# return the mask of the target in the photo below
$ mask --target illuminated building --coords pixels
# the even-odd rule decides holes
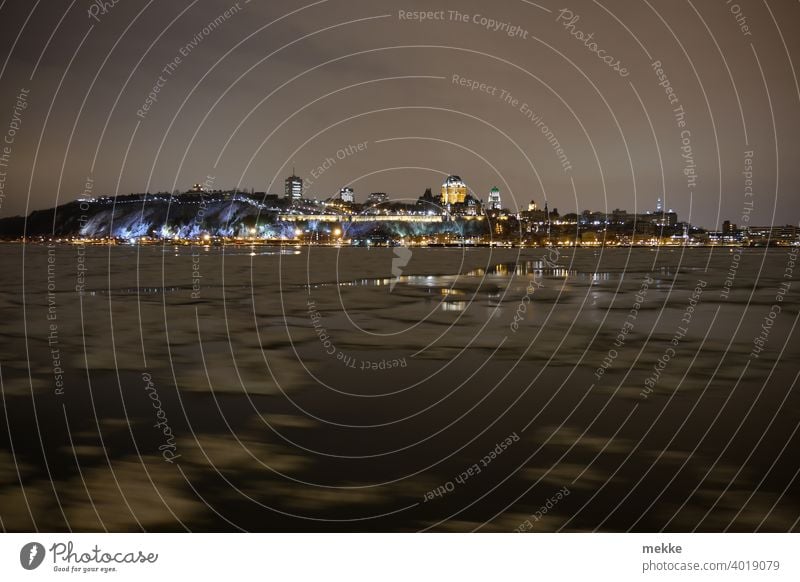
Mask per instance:
[[[777,225],[769,226],[754,226],[746,228],[746,235],[752,246],[765,246],[770,245],[774,246],[795,245],[800,241],[800,227],[792,225],[779,226]]]
[[[353,188],[349,187],[345,187],[340,190],[339,196],[342,202],[349,203],[354,203],[354,192]]]
[[[537,211],[538,211],[538,206],[536,202],[532,200],[531,200],[528,206],[528,211],[532,212]]]
[[[677,214],[671,209],[667,212],[661,211],[652,216],[652,221],[656,226],[663,227],[670,227],[675,226],[678,222],[678,218]]]
[[[466,185],[459,176],[451,175],[444,182],[441,189],[441,201],[442,205],[457,204],[464,204],[467,194],[467,189]]]
[[[488,206],[490,210],[499,210],[502,208],[502,204],[500,194],[500,190],[495,185],[490,191],[488,197]]]
[[[285,196],[293,200],[299,200],[302,198],[303,190],[303,179],[297,176],[293,174],[293,175],[285,179]]]
[[[388,197],[386,193],[376,192],[377,193],[372,193],[368,196],[367,200],[367,204],[372,206],[377,205],[384,203],[388,201]]]
[[[477,216],[478,212],[478,208],[479,208],[477,200],[471,196],[467,196],[465,204],[467,208],[463,212],[468,216]]]

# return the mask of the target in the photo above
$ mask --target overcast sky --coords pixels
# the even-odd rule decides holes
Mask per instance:
[[[350,184],[361,201],[372,191],[386,191],[392,199],[417,198],[428,186],[437,190],[447,174],[458,174],[481,199],[496,184],[507,208],[525,207],[532,198],[564,213],[585,210],[652,210],[658,197],[692,223],[713,228],[726,217],[739,224],[746,203],[752,202],[752,224],[797,223],[800,218],[800,94],[791,63],[800,64],[800,3],[794,0],[755,1],[695,0],[592,1],[444,0],[440,2],[368,0],[271,1],[183,0],[118,0],[103,7],[88,0],[7,0],[0,5],[0,129],[6,150],[0,150],[0,216],[11,216],[73,200],[85,191],[90,195],[188,189],[194,182],[280,193],[292,167],[309,182],[308,195],[323,198]],[[752,164],[752,197],[745,187],[746,157]],[[424,22],[409,13],[435,10]],[[22,91],[26,107],[17,104]]]

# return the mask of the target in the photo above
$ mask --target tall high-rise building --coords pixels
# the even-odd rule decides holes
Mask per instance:
[[[467,195],[467,189],[466,185],[459,176],[451,175],[444,182],[441,189],[441,201],[443,205],[452,204],[463,204]]]
[[[292,176],[285,179],[285,196],[293,200],[301,200],[303,193],[303,179],[297,176],[293,172]]]
[[[490,191],[488,197],[488,206],[490,210],[501,210],[502,206],[500,191],[495,185]]]
[[[350,203],[354,203],[354,189],[350,187],[343,187],[340,191],[339,197],[343,202]]]

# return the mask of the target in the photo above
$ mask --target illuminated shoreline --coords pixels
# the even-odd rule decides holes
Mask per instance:
[[[71,238],[67,237],[43,238],[38,237],[25,239],[0,240],[0,244],[33,245],[49,245],[78,246],[82,245],[99,246],[123,246],[127,247],[150,246],[175,247],[187,246],[216,247],[282,247],[294,248],[311,247],[334,248],[390,248],[400,246],[423,248],[591,248],[696,248],[749,249],[780,248],[792,249],[800,247],[800,242],[789,243],[784,241],[773,242],[769,245],[761,244],[728,243],[722,244],[665,240],[661,241],[646,241],[629,243],[611,242],[575,242],[565,241],[545,243],[537,243],[513,241],[426,241],[406,240],[401,243],[397,241],[390,242],[380,241],[358,244],[346,239],[335,241],[314,241],[299,239],[271,239],[214,237],[207,239],[200,238],[184,239],[153,239],[143,238],[132,240],[117,238]]]

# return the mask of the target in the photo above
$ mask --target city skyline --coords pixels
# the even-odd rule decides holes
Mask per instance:
[[[367,204],[370,196],[375,193],[386,194],[390,202],[415,199],[415,194],[394,194],[378,183],[378,190],[363,190],[353,186],[358,182],[349,182],[339,186],[332,186],[331,194],[326,196],[317,186],[311,192],[306,185],[309,181],[302,176],[303,172],[294,172],[284,179],[284,197],[298,199],[308,194],[314,196],[308,200],[328,200],[341,196],[343,190],[350,190],[354,203]],[[518,198],[509,194],[492,182],[485,182],[492,185],[485,189],[485,193],[466,184],[467,190],[472,196],[484,203],[488,204],[493,190],[497,189],[503,196],[503,207],[517,212],[524,210],[535,198]],[[236,186],[222,187],[218,186],[216,177],[208,176],[204,182],[195,182],[193,188],[201,187],[207,192],[248,192],[270,196],[280,195],[273,191],[263,191],[253,186]],[[643,201],[641,205],[635,204],[632,208],[634,213],[645,213],[658,209],[658,205],[663,204],[666,211],[681,214],[680,209],[667,204],[667,197],[659,194],[655,196],[656,204]],[[563,213],[606,212],[610,215],[615,211],[630,209],[618,205],[609,205],[607,209],[601,210],[588,207],[574,207]],[[691,224],[710,230],[721,226],[726,222],[735,222],[736,216],[720,215],[719,224],[711,225],[691,222]],[[96,194],[94,180],[89,180],[88,198],[109,198],[115,196],[109,193]],[[175,194],[191,191],[177,188],[172,190],[160,189],[150,190],[148,194],[166,193]],[[553,199],[543,195],[541,199],[542,204],[549,204],[552,208],[565,208]],[[88,196],[85,188],[83,194],[76,196],[67,196],[61,203]],[[779,220],[772,225],[798,224],[800,221],[794,220],[787,222]],[[115,195],[119,196],[145,193],[132,191]],[[509,205],[504,201],[509,198],[514,201],[515,205]],[[446,177],[452,175],[438,170],[439,175]],[[33,212],[53,207],[28,209]],[[12,215],[0,215],[1,220]],[[269,183],[275,188],[277,181]],[[293,186],[288,185],[291,179]],[[364,200],[359,202],[359,196]],[[771,224],[766,222],[758,224]]]
[[[418,199],[418,194],[411,194],[394,197],[387,190],[375,191],[360,195],[363,201],[358,200],[360,190],[353,187],[351,183],[334,188],[334,192],[327,196],[317,197],[317,193],[308,193],[305,187],[305,180],[293,169],[293,173],[285,178],[283,195],[272,192],[260,191],[253,187],[247,188],[225,188],[217,187],[215,178],[208,176],[204,182],[195,182],[191,189],[182,190],[146,192],[150,195],[165,194],[176,195],[193,192],[232,192],[250,193],[256,196],[264,196],[266,200],[276,197],[298,201],[302,199],[312,202],[322,202],[342,199],[343,193],[347,198],[342,201],[358,205],[368,205],[377,194],[379,203],[408,203]],[[672,214],[681,216],[680,212],[667,204],[665,199],[657,195],[653,204],[644,202],[630,213],[628,208],[617,207],[605,209],[582,208],[578,209],[567,209],[551,199],[545,197],[540,201],[542,207],[549,206],[551,210],[556,210],[561,215],[604,214],[610,217],[619,212],[639,215]],[[493,184],[483,196],[464,181],[462,181],[463,187],[472,197],[481,202],[484,207],[492,209],[492,197],[495,192],[502,202],[496,209],[509,210],[513,215],[530,209],[531,205],[540,203],[532,198],[525,200],[514,200],[514,207],[506,203],[507,198],[502,189]],[[698,224],[686,221],[690,225],[711,232],[722,232],[727,223],[746,229],[751,223],[761,228],[772,226],[779,227],[800,225],[797,220],[770,223],[752,223],[747,220],[737,222],[736,217],[723,216],[717,225]],[[111,195],[106,194],[98,196],[78,196],[75,200],[90,200],[113,199]],[[443,190],[450,178],[461,180],[461,176],[444,173],[445,179],[442,185]],[[142,192],[132,192],[118,195],[120,197],[146,194]],[[426,187],[424,191],[432,191],[433,187]],[[309,198],[305,194],[316,194]]]
[[[95,16],[72,10],[46,46],[32,39],[48,37],[61,3],[48,13],[14,2],[5,7],[0,29],[10,55],[1,73],[20,82],[0,85],[0,117],[17,124],[1,188],[0,217],[20,215],[70,199],[90,180],[96,193],[169,191],[210,173],[218,183],[275,192],[294,164],[317,192],[334,192],[347,183],[362,192],[380,191],[391,182],[396,192],[416,193],[416,185],[469,167],[473,187],[482,194],[495,185],[524,205],[529,198],[557,200],[560,208],[642,208],[638,202],[660,196],[693,224],[716,225],[741,215],[748,171],[755,199],[752,222],[771,225],[778,217],[800,215],[800,170],[790,156],[800,148],[800,114],[790,99],[798,93],[793,77],[783,74],[789,52],[800,47],[798,38],[763,35],[755,55],[729,11],[710,6],[684,7],[665,18],[658,6],[587,5],[571,17],[522,2],[487,8],[476,0],[441,5],[443,19],[420,21],[403,15],[431,8],[419,0],[404,5],[358,0],[336,7],[328,1],[300,8],[284,0],[190,10],[179,3],[145,12],[123,2]],[[624,55],[618,71],[606,66],[571,33],[590,32],[610,55]],[[691,64],[670,33],[674,18],[701,49],[692,51]],[[747,19],[751,31],[773,28],[769,12],[761,11]],[[618,18],[631,30],[650,29],[646,44],[618,33]],[[11,43],[24,24],[26,45],[11,52]],[[506,29],[486,29],[481,18],[506,24]],[[71,65],[64,79],[46,73]],[[779,19],[789,6],[778,2],[773,16]],[[710,39],[703,23],[721,24]],[[162,22],[172,23],[162,35],[153,34]]]
[[[561,211],[545,199],[543,206],[530,199],[526,208],[508,208],[503,202],[502,191],[493,185],[485,199],[479,198],[459,175],[448,175],[437,195],[428,187],[421,196],[391,199],[386,192],[371,192],[363,203],[355,200],[355,189],[347,185],[322,200],[306,196],[303,179],[294,172],[285,179],[284,195],[235,189],[219,189],[211,175],[186,191],[130,194],[119,196],[82,196],[58,209],[34,212],[28,217],[0,218],[0,239],[63,242],[115,239],[125,243],[150,243],[160,240],[213,241],[238,244],[243,241],[275,242],[306,239],[309,244],[384,244],[388,245],[423,244],[456,244],[483,245],[501,243],[540,246],[654,246],[663,245],[702,246],[800,246],[800,227],[790,224],[758,225],[745,220],[741,226],[726,218],[718,229],[689,224],[659,197],[651,207],[629,213],[628,209]],[[442,223],[484,220],[485,225],[454,232]],[[372,235],[360,228],[349,232],[351,223],[372,224]],[[410,230],[405,226],[415,222],[421,227]]]

